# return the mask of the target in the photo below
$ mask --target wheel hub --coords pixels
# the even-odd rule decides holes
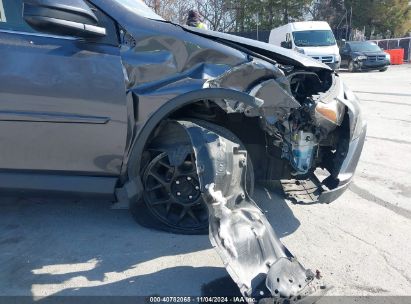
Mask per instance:
[[[196,177],[190,176],[180,176],[172,181],[171,186],[171,193],[175,200],[185,205],[189,205],[197,201],[201,194],[200,189],[200,185]]]
[[[170,162],[168,154],[164,152],[155,157],[148,165],[145,171],[143,179],[145,190],[144,194],[145,202],[150,211],[162,222],[171,227],[176,227],[189,230],[196,229],[202,229],[208,226],[208,213],[207,208],[202,199],[200,185],[196,168],[194,155],[192,152],[187,155],[185,160],[181,165],[173,166]]]

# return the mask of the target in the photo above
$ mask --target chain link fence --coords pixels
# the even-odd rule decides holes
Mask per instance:
[[[390,39],[374,40],[370,40],[370,41],[375,43],[384,50],[399,49],[404,49],[404,61],[408,62],[409,64],[411,61],[411,37],[406,37],[408,38],[396,38]]]
[[[411,37],[404,38],[394,38],[390,39],[370,40],[370,41],[375,43],[384,50],[399,49],[401,48],[404,49],[404,61],[410,63],[411,63]],[[228,33],[235,35],[260,41],[268,43],[270,34],[270,30],[261,30],[263,31],[234,32]],[[340,31],[336,33],[337,40],[345,37],[347,33]]]

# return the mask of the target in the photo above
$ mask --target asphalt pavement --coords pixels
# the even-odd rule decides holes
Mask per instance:
[[[411,295],[411,64],[399,67],[392,67],[386,72],[354,73],[341,73],[342,77],[362,101],[365,116],[369,123],[368,136],[354,183],[342,197],[331,205],[294,205],[283,200],[276,189],[258,187],[256,199],[286,246],[308,268],[320,271],[327,284],[333,288],[328,291],[328,295],[354,296]],[[40,301],[54,295],[111,296],[139,296],[161,295],[165,296],[238,294],[220,259],[211,247],[207,236],[181,236],[149,230],[137,225],[126,210],[110,210],[110,202],[19,198],[1,198],[0,203],[0,296],[24,295]]]

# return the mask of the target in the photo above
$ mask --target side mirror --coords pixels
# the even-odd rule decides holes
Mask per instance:
[[[281,47],[285,48],[290,49],[292,48],[291,43],[292,42],[282,41],[281,43]]]
[[[23,7],[23,16],[26,22],[34,29],[38,31],[51,34],[88,38],[96,38],[106,36],[106,29],[98,26],[98,20],[96,16],[83,0],[24,0]]]

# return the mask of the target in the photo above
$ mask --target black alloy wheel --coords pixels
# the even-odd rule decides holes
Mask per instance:
[[[149,210],[157,219],[170,228],[188,232],[203,231],[208,229],[208,215],[207,208],[202,198],[195,162],[195,157],[193,152],[188,152],[183,163],[177,166],[171,165],[167,152],[163,152],[154,158],[148,165],[144,173],[143,182],[145,190],[144,195],[144,200],[146,205]]]
[[[162,127],[161,131],[151,140],[143,156],[143,168],[140,174],[144,190],[142,198],[130,202],[130,211],[137,222],[146,227],[178,234],[188,234],[192,235],[207,234],[209,230],[209,218],[208,209],[202,195],[197,170],[195,156],[191,141],[185,131],[175,122],[171,121]],[[242,150],[246,150],[240,139],[230,131],[223,127],[206,121],[192,120],[197,124],[234,142],[238,143]],[[247,157],[246,186],[248,193],[252,196],[254,188],[254,173],[251,158]]]

